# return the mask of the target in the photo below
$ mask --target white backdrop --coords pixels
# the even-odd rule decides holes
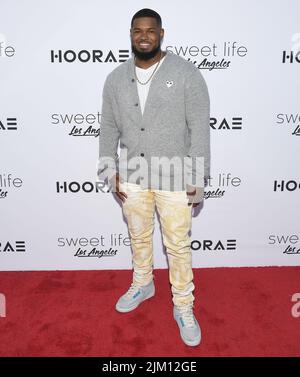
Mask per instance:
[[[96,167],[98,152],[102,87],[107,74],[130,56],[129,28],[133,14],[145,6],[160,12],[165,30],[163,48],[178,54],[198,65],[208,85],[211,102],[211,179],[202,210],[194,209],[191,237],[194,267],[300,265],[299,195],[300,191],[299,159],[300,127],[299,107],[300,53],[299,1],[252,0],[184,1],[108,1],[94,0],[37,1],[0,0],[0,270],[131,269],[131,251],[127,227],[119,204],[111,193],[96,189]],[[163,246],[157,217],[154,238],[155,268],[167,268],[167,258]],[[93,50],[102,55],[101,61],[93,61]],[[215,69],[205,69],[205,62]]]

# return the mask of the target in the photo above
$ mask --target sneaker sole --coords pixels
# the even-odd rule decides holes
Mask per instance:
[[[155,291],[151,293],[142,300],[135,305],[129,308],[121,308],[116,305],[116,310],[121,313],[126,313],[132,311],[138,307],[142,302],[148,299],[149,299],[155,295]]]
[[[199,345],[201,341],[201,337],[198,339],[194,341],[190,341],[186,340],[181,336],[181,338],[186,345],[191,346],[197,346]]]

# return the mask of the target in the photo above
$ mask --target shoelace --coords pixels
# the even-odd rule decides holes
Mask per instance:
[[[179,309],[181,316],[187,328],[188,327],[195,327],[196,324],[195,323],[193,311],[192,307],[187,307],[189,308],[185,308]]]
[[[124,295],[129,296],[135,293],[139,290],[139,287],[136,286],[132,283],[130,287],[126,293],[126,294]]]

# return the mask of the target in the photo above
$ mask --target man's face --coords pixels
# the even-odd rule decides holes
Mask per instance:
[[[133,53],[141,60],[148,60],[154,57],[160,50],[161,41],[164,35],[164,29],[160,28],[157,24],[156,18],[150,17],[140,17],[142,18],[137,18],[133,21],[133,25],[130,31],[131,40],[132,48]]]

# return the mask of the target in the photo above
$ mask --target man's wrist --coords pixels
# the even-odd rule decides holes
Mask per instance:
[[[204,198],[204,187],[200,187],[194,186],[187,184],[186,186],[186,190],[188,197],[189,201],[195,203],[200,203]]]

